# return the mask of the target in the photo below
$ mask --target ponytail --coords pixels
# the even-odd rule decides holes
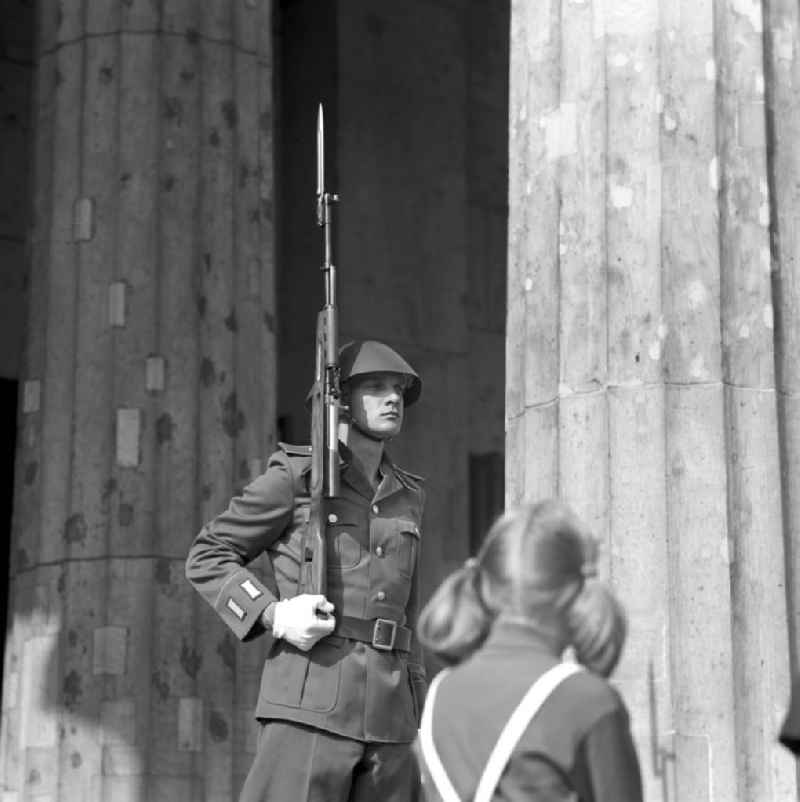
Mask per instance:
[[[593,672],[605,677],[611,674],[618,662],[625,640],[627,629],[627,624],[624,612],[619,602],[605,583],[597,580],[588,580],[566,609],[564,615],[570,641],[575,651],[578,661]]]
[[[457,663],[469,656],[484,643],[495,619],[501,612],[557,628],[561,645],[572,644],[579,662],[596,673],[607,677],[617,664],[626,635],[626,621],[622,608],[606,584],[590,577],[596,572],[597,544],[566,505],[554,498],[534,504],[524,504],[508,511],[495,521],[476,556],[444,580],[420,614],[418,632],[421,643],[448,664]]]
[[[444,580],[420,614],[418,633],[421,643],[445,662],[452,665],[466,658],[482,645],[488,634],[495,616],[486,606],[480,592],[480,569],[471,560]]]

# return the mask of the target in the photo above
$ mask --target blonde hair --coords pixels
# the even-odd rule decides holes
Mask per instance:
[[[559,621],[580,663],[606,677],[617,663],[626,636],[626,623],[622,607],[605,584],[589,577],[595,572],[596,543],[567,506],[558,500],[547,500],[536,504],[528,503],[506,512],[492,526],[476,556],[445,579],[421,613],[418,629],[421,642],[447,663],[457,663],[479,648],[489,633],[494,620],[502,611],[530,619],[554,617]]]

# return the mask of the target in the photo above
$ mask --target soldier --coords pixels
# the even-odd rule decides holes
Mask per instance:
[[[297,594],[303,531],[309,512],[310,447],[281,444],[264,473],[232,500],[227,510],[203,527],[192,546],[186,564],[187,578],[243,642],[261,635],[271,638],[255,713],[261,725],[256,756],[241,793],[240,802],[334,802],[378,800],[404,802],[416,798],[418,775],[410,745],[416,735],[426,684],[420,648],[414,631],[418,608],[418,568],[424,492],[420,478],[393,465],[384,443],[401,432],[405,409],[419,398],[422,383],[413,368],[391,348],[374,340],[346,344],[340,351],[341,385],[346,410],[339,425],[341,493],[327,505],[327,595]],[[260,579],[245,566],[265,551],[266,575]]]

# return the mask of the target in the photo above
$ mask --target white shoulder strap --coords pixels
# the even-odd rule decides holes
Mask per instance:
[[[448,669],[444,669],[436,675],[429,686],[423,711],[420,728],[420,742],[422,754],[430,775],[443,802],[461,802],[441,761],[433,741],[432,724],[434,703],[438,687],[444,675],[448,674]]]
[[[563,662],[557,665],[546,672],[532,685],[508,720],[492,752],[479,782],[473,802],[490,802],[498,783],[516,745],[541,706],[556,687],[569,676],[582,670],[580,666],[574,663]]]

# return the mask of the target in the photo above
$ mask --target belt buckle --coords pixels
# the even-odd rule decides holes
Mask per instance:
[[[372,646],[376,649],[386,651],[393,651],[396,638],[397,628],[397,622],[388,619],[376,618],[374,625],[372,639]],[[386,639],[388,629],[388,643]]]

